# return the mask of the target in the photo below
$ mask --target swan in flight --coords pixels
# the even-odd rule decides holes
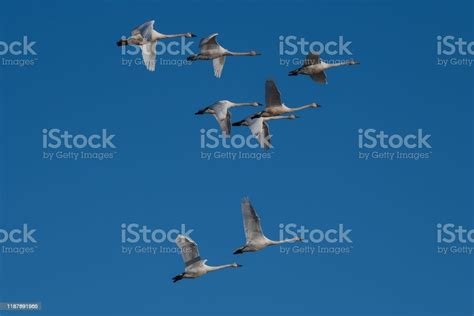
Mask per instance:
[[[217,266],[210,266],[206,265],[206,260],[201,259],[197,245],[192,239],[186,236],[180,235],[176,238],[176,243],[181,251],[183,260],[185,265],[185,272],[182,273],[173,277],[173,283],[174,283],[184,278],[196,278],[208,273],[211,272],[227,268],[237,268],[242,266],[242,265],[235,263]]]
[[[200,53],[198,54],[190,56],[186,59],[190,61],[203,60],[213,60],[213,64],[214,72],[215,77],[220,78],[221,76],[225,61],[225,56],[254,56],[261,55],[260,53],[255,51],[245,52],[232,52],[224,48],[218,44],[216,40],[218,33],[215,33],[206,38],[202,39],[199,45],[200,49]]]
[[[265,84],[265,99],[266,105],[264,110],[256,114],[251,118],[255,118],[261,116],[265,117],[274,116],[301,110],[308,108],[317,108],[322,106],[315,103],[293,108],[288,107],[282,103],[281,98],[281,94],[273,80],[267,80]]]
[[[156,47],[157,41],[164,39],[182,37],[188,37],[186,38],[197,37],[192,33],[168,34],[168,35],[157,32],[153,27],[155,22],[153,19],[133,29],[131,33],[131,37],[127,38],[128,39],[123,38],[117,42],[117,46],[131,45],[135,45],[140,46],[142,53],[144,63],[146,67],[149,71],[154,71],[156,63]]]
[[[280,116],[262,117],[264,116],[253,117],[256,115],[252,115],[241,121],[233,123],[232,126],[248,126],[251,131],[251,133],[255,136],[259,143],[261,148],[268,149],[272,147],[270,140],[271,137],[267,121],[271,120],[282,119],[295,119],[298,117],[292,114],[287,116]]]
[[[215,118],[220,126],[224,136],[230,136],[231,132],[231,113],[229,110],[230,108],[242,106],[260,106],[261,104],[257,102],[245,103],[236,103],[226,100],[221,100],[203,109],[202,109],[195,113],[197,115],[208,114],[212,114]]]
[[[348,65],[355,65],[360,63],[356,61],[348,61],[340,63],[328,64],[321,60],[319,54],[310,52],[307,56],[304,62],[303,66],[295,70],[289,72],[289,76],[295,76],[300,74],[305,75],[309,75],[311,79],[318,83],[327,84],[325,70],[336,67]]]
[[[302,238],[298,237],[276,241],[271,240],[265,237],[262,231],[260,219],[248,198],[244,198],[241,204],[243,219],[245,235],[246,235],[246,244],[239,248],[234,251],[234,254],[241,254],[245,252],[254,252],[260,250],[269,246],[276,245],[298,241],[302,241]]]

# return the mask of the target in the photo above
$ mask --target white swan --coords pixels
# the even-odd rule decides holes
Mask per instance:
[[[229,110],[230,108],[242,106],[257,106],[262,105],[257,102],[245,103],[236,103],[226,100],[222,100],[216,102],[213,104],[203,109],[202,109],[195,113],[197,115],[208,114],[212,114],[215,118],[220,126],[224,136],[230,136],[231,132],[231,113]]]
[[[261,54],[255,51],[246,52],[242,52],[238,53],[229,51],[217,43],[216,38],[219,33],[215,33],[206,38],[202,39],[199,45],[200,49],[200,53],[198,54],[190,56],[186,59],[190,61],[201,60],[213,60],[214,75],[218,78],[222,77],[221,76],[225,61],[225,56],[256,56]]]
[[[185,272],[182,273],[173,277],[173,283],[178,281],[184,278],[196,278],[208,273],[208,272],[212,272],[226,268],[237,268],[242,266],[242,265],[235,263],[217,266],[210,266],[206,265],[206,260],[202,260],[199,254],[198,248],[196,243],[190,238],[186,236],[180,235],[176,238],[176,243],[181,250],[183,260],[185,264]]]
[[[254,115],[253,118],[260,116],[268,117],[269,116],[274,116],[292,112],[302,110],[308,108],[316,108],[321,107],[321,105],[314,103],[298,107],[291,108],[286,106],[281,100],[281,94],[273,80],[267,80],[265,83],[265,99],[266,105],[264,110]]]
[[[293,242],[302,240],[302,238],[298,237],[276,241],[271,240],[265,237],[262,231],[260,219],[248,198],[244,198],[241,204],[246,241],[245,245],[235,250],[233,254],[241,254],[245,252],[254,252],[260,250],[269,246],[277,245],[285,243]]]
[[[340,63],[328,64],[321,60],[319,54],[314,53],[310,52],[304,61],[304,65],[297,69],[289,72],[289,76],[295,76],[301,74],[305,75],[309,75],[311,79],[318,83],[327,84],[325,70],[332,68],[337,67],[348,65],[355,65],[360,63],[356,61],[349,61]]]
[[[233,123],[232,126],[247,126],[250,128],[251,132],[257,139],[259,143],[261,148],[268,149],[272,147],[270,139],[272,135],[270,135],[269,127],[267,121],[271,120],[282,119],[295,119],[298,117],[294,115],[283,116],[279,116],[263,117],[262,116],[254,117],[256,115],[252,115],[241,121]]]
[[[143,61],[146,67],[150,71],[154,71],[156,63],[156,45],[157,41],[169,38],[186,37],[188,38],[197,36],[192,33],[168,34],[168,35],[157,32],[153,27],[155,22],[153,19],[139,26],[132,30],[132,36],[126,39],[122,39],[117,42],[117,46],[132,45],[139,45],[142,51]]]

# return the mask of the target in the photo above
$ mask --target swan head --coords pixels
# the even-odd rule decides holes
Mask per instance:
[[[187,57],[187,60],[190,61],[194,61],[198,59],[200,57],[197,55],[191,55]]]
[[[232,262],[231,267],[236,268],[242,267],[242,265],[237,263],[233,263]]]
[[[352,60],[348,62],[348,65],[356,65],[360,64],[360,62]]]
[[[250,54],[252,56],[254,56],[263,55],[259,52],[255,51],[251,51]]]
[[[253,102],[252,105],[253,106],[257,107],[263,105],[262,103],[258,102]]]
[[[312,108],[316,108],[323,107],[321,105],[316,103],[312,103],[310,107]]]
[[[197,37],[195,34],[188,32],[190,33],[186,33],[185,36],[186,37],[188,38]]]
[[[290,115],[288,115],[287,118],[290,119],[294,119],[299,118],[299,116],[292,114]]]

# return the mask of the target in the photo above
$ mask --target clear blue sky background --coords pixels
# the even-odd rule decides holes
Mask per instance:
[[[1,226],[13,228],[26,222],[37,229],[38,249],[32,256],[0,256],[0,301],[42,301],[43,309],[38,315],[473,315],[473,256],[436,255],[436,223],[452,222],[472,228],[473,192],[472,67],[437,67],[436,35],[452,35],[474,41],[472,2],[414,1],[208,1],[12,1],[3,3],[0,13],[0,39],[13,42],[25,35],[36,42],[37,64],[32,67],[0,67]],[[275,147],[273,159],[258,161],[205,161],[200,158],[199,129],[217,126],[211,117],[195,117],[194,111],[217,100],[264,101],[264,80],[274,77],[288,106],[318,101],[324,108],[302,112],[300,120],[271,123]],[[228,59],[221,80],[214,79],[209,61],[182,67],[158,66],[154,74],[141,67],[124,67],[115,41],[141,22],[156,18],[156,28],[164,33],[195,32],[200,38],[218,31],[221,45],[235,51],[255,49],[264,53],[260,57]],[[239,199],[248,194],[260,213],[267,236],[277,239],[279,223],[295,223],[309,227],[331,228],[341,223],[353,229],[354,252],[347,255],[280,255],[277,247],[237,257],[231,251],[244,242]],[[239,270],[227,270],[172,285],[171,277],[184,269],[178,255],[121,255],[120,223],[136,223],[166,230],[183,224],[195,230],[192,236],[211,265],[237,261],[245,266]],[[328,86],[317,85],[307,78],[287,76],[288,68],[279,66],[278,36],[291,35],[326,42],[343,35],[361,65],[328,71]],[[105,128],[116,135],[117,158],[107,161],[47,161],[42,159],[42,128],[58,128],[89,135]],[[362,161],[357,158],[357,129],[374,128],[405,135],[421,128],[431,134],[432,158],[420,161]],[[250,113],[248,109],[233,110],[235,120]]]

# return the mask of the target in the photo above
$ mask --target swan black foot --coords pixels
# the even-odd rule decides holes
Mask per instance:
[[[184,277],[184,273],[180,273],[182,274],[177,275],[172,279],[173,283],[177,283],[176,282],[183,279]]]

